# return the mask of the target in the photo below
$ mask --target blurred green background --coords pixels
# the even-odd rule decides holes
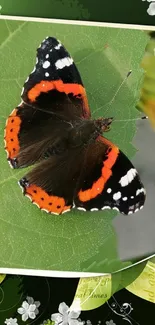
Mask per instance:
[[[6,15],[12,15],[29,16],[49,18],[76,19],[107,22],[112,22],[132,24],[140,24],[155,25],[155,16],[148,16],[147,9],[149,5],[148,1],[136,0],[115,0],[111,1],[107,0],[98,0],[94,1],[86,0],[32,0],[23,0],[25,1],[17,0],[1,0],[0,4],[2,8],[1,10],[1,14]]]

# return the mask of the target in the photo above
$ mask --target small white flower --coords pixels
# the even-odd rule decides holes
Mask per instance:
[[[28,302],[29,305],[34,304],[35,304],[36,307],[35,312],[36,316],[39,312],[38,307],[40,306],[40,302],[38,301],[33,301],[35,300],[31,297],[27,296],[27,298],[26,298]]]
[[[16,318],[8,318],[10,319],[6,319],[4,323],[7,325],[18,325],[17,320]]]
[[[117,325],[112,321],[114,320],[109,320],[111,321],[106,321],[106,325]]]
[[[55,322],[55,325],[60,325],[58,324],[65,325],[80,325],[84,324],[82,322],[78,320],[78,318],[81,312],[80,311],[76,311],[72,310],[70,311],[69,307],[67,306],[65,302],[60,303],[60,304],[58,309],[59,313],[52,314],[51,316],[51,320]]]
[[[40,306],[40,302],[38,301],[35,302],[33,298],[31,297],[27,297],[27,301],[25,301],[23,302],[21,307],[17,310],[19,314],[23,315],[22,316],[22,320],[25,321],[29,318],[31,319],[35,319],[37,314],[39,313],[38,307]]]
[[[154,16],[155,14],[155,2],[151,2],[153,3],[150,3],[148,10],[147,8],[147,12],[150,16]]]

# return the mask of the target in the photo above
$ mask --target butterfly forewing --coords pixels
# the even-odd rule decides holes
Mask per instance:
[[[36,145],[38,149],[47,145],[49,136],[48,127],[50,122],[51,128],[51,142],[54,135],[55,129],[55,120],[57,123],[57,130],[61,129],[58,136],[61,137],[62,127],[62,120],[70,122],[79,118],[90,118],[90,113],[86,93],[79,73],[72,59],[64,47],[59,41],[52,37],[47,37],[41,44],[37,51],[37,57],[35,67],[25,82],[22,92],[22,96],[23,102],[15,109],[13,111],[7,120],[5,132],[5,149],[7,152],[8,160],[13,168],[24,167],[36,162],[42,156],[38,153],[33,155],[33,159],[29,159],[29,152],[36,152]],[[58,120],[60,120],[60,123],[58,127]],[[28,150],[28,158],[26,156]]]

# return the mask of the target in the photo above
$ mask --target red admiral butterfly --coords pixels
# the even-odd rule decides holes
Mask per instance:
[[[37,51],[36,66],[25,82],[21,96],[22,100],[21,104],[13,110],[6,123],[5,136],[6,149],[10,165],[14,168],[22,168],[38,163],[19,183],[25,195],[41,209],[54,214],[60,214],[68,211],[74,207],[84,211],[88,210],[93,211],[111,209],[127,214],[133,213],[143,208],[145,200],[145,191],[137,172],[127,157],[120,151],[118,147],[102,136],[103,132],[108,131],[113,118],[100,118],[92,121],[85,89],[78,70],[71,57],[62,44],[56,39],[48,36],[41,44]]]

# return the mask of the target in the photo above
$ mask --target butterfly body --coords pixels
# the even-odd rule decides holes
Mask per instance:
[[[36,66],[26,81],[22,93],[22,103],[12,112],[7,121],[5,132],[5,148],[10,165],[14,168],[22,168],[34,165],[33,169],[19,181],[25,195],[41,209],[54,214],[62,214],[74,207],[86,211],[92,211],[108,209],[113,209],[125,214],[129,214],[138,211],[143,207],[145,200],[145,190],[136,170],[130,161],[119,149],[115,144],[103,137],[103,132],[108,132],[113,118],[106,118],[92,119],[84,86],[77,68],[69,54],[61,43],[53,37],[48,37],[41,44],[37,51]]]

